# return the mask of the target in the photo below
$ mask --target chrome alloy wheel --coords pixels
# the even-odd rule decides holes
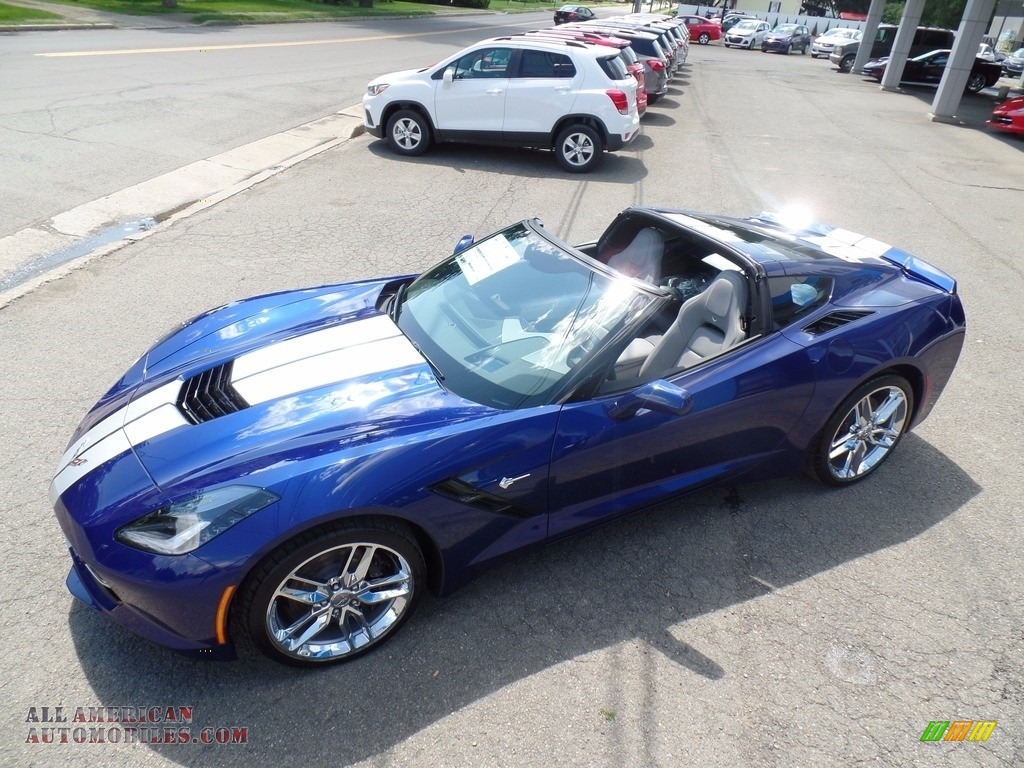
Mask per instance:
[[[573,132],[564,138],[562,144],[562,154],[568,164],[578,167],[585,167],[592,159],[597,150],[591,137],[584,132]]]
[[[888,455],[899,439],[907,425],[909,417],[909,403],[905,392],[897,386],[883,386],[870,392],[857,402],[842,420],[831,441],[828,454],[828,464],[831,474],[839,480],[850,481],[869,473]]]
[[[414,586],[412,569],[406,558],[390,547],[372,543],[350,543],[328,549],[301,563],[276,588],[267,606],[266,625],[269,640],[285,655],[305,660],[322,661],[340,659],[381,640],[401,619],[411,604]]]
[[[410,118],[401,118],[395,122],[391,129],[391,134],[394,141],[399,147],[407,151],[414,151],[419,147],[423,140],[423,134],[421,125],[415,120]]]

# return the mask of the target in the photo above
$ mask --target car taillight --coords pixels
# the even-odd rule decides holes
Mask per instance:
[[[618,90],[607,90],[606,93],[612,101],[614,105],[619,113],[625,115],[629,113],[629,106],[628,97],[625,92]]]
[[[650,62],[651,69],[655,71],[661,71],[666,68],[666,64],[663,60],[651,59]]]

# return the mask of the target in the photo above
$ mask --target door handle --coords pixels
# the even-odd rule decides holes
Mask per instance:
[[[555,88],[556,92],[562,93],[566,93],[571,91],[571,86],[556,86]]]
[[[488,94],[495,95],[499,94],[503,92],[503,89],[498,88],[494,88],[492,89],[487,89],[486,92]]]

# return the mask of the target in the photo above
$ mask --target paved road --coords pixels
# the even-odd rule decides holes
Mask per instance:
[[[684,77],[646,119],[644,137],[593,175],[571,178],[546,153],[447,146],[416,160],[400,160],[367,136],[355,139],[186,221],[58,280],[0,310],[0,428],[6,436],[0,480],[0,529],[3,533],[0,761],[3,765],[139,766],[687,766],[1024,765],[1024,580],[1019,438],[1024,419],[1018,391],[1024,340],[1017,314],[1024,283],[1019,259],[1023,145],[970,128],[932,124],[925,117],[931,94],[893,95],[808,59],[712,48],[695,49]],[[463,232],[481,234],[517,218],[536,215],[569,240],[591,239],[614,212],[631,203],[661,203],[743,214],[799,199],[809,203],[820,217],[922,254],[958,277],[971,324],[962,360],[936,411],[873,479],[836,493],[800,479],[708,491],[502,566],[445,601],[428,600],[403,632],[378,652],[343,667],[311,674],[256,663],[206,664],[184,660],[124,633],[70,600],[62,585],[68,560],[45,498],[51,470],[78,418],[140,351],[175,321],[222,302],[262,291],[422,268],[447,252]],[[194,706],[197,727],[247,726],[247,746],[28,744],[30,707]],[[929,720],[998,720],[985,744],[927,744],[918,740]]]
[[[549,13],[517,15],[473,15],[448,18],[234,27],[171,26],[154,29],[115,29],[4,35],[0,56],[0,238],[73,207],[188,164],[309,121],[359,101],[368,80],[383,72],[422,66],[480,38],[549,23]]]

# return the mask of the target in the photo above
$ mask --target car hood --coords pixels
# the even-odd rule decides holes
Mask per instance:
[[[351,443],[364,450],[367,444],[494,412],[445,391],[423,357],[388,316],[374,308],[384,282],[376,281],[265,296],[228,305],[196,319],[155,345],[86,417],[62,459],[50,494],[55,498],[80,479],[131,449],[158,487],[165,488],[189,477],[190,482],[216,482],[218,473],[245,465],[246,475],[291,459],[283,458],[327,446],[334,452]]]
[[[429,68],[414,69],[392,72],[375,78],[367,85],[371,86],[386,83],[393,84],[400,82],[417,79],[421,79],[423,73],[427,72]]]

